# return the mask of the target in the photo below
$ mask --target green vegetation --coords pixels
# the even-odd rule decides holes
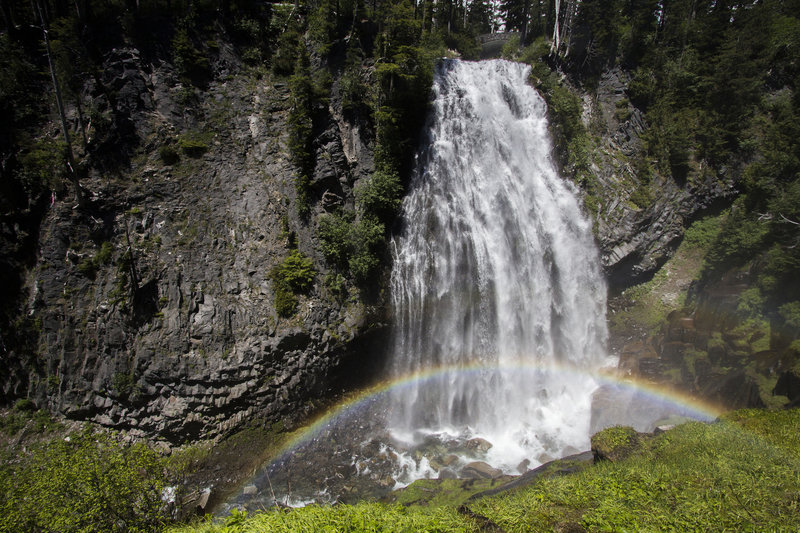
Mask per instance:
[[[210,142],[213,134],[209,132],[190,132],[178,138],[178,146],[185,155],[192,158],[197,158],[201,157],[208,151]]]
[[[0,418],[0,430],[6,435],[10,437],[16,435],[30,424],[32,425],[33,432],[41,434],[60,426],[49,415],[45,410],[38,410],[33,402],[27,399],[20,399],[15,403],[13,408]]]
[[[172,42],[174,61],[183,82],[197,85],[201,85],[207,81],[210,75],[210,67],[208,59],[201,51],[196,43],[197,39],[193,30],[194,22],[191,11],[180,23]]]
[[[4,461],[0,466],[0,531],[42,531],[46,532],[77,531],[157,531],[171,521],[171,510],[161,497],[168,485],[165,475],[166,461],[143,444],[123,445],[107,434],[95,433],[88,429],[63,438],[32,445],[14,461]]]
[[[659,332],[665,325],[669,312],[683,307],[687,302],[690,284],[700,279],[708,247],[716,240],[726,213],[720,215],[703,217],[693,222],[687,227],[682,242],[673,255],[650,280],[627,288],[621,295],[622,305],[609,316],[609,327],[617,334],[637,328],[651,334]]]
[[[637,432],[632,427],[618,427],[608,428],[592,436],[591,441],[591,447],[595,454],[600,458],[611,461],[618,461],[630,454],[637,445],[639,440]]]
[[[442,507],[430,509],[416,509],[412,511],[400,505],[387,505],[363,503],[358,505],[320,506],[308,506],[288,513],[280,512],[265,512],[250,516],[244,513],[235,513],[222,524],[205,523],[171,530],[173,533],[256,532],[316,533],[320,531],[327,531],[340,533],[373,531],[412,532],[442,532],[481,531],[477,524],[460,516],[455,509]]]
[[[369,180],[357,193],[357,199],[364,212],[375,217],[383,224],[390,225],[398,214],[402,202],[403,188],[399,175],[393,170],[380,170],[375,172]]]
[[[297,209],[301,216],[305,217],[309,214],[311,198],[310,181],[315,165],[312,143],[313,124],[312,117],[313,91],[309,63],[309,57],[306,49],[302,46],[296,62],[294,75],[290,79],[289,85],[291,97],[291,106],[289,116],[289,139],[288,143],[293,162],[299,173],[296,179]]]
[[[319,226],[318,231],[321,241],[321,251],[330,265],[363,287],[368,286],[374,282],[378,272],[385,249],[385,226],[374,217],[364,216],[356,224],[352,223],[354,216],[346,211],[339,211],[332,214],[324,214],[319,217]]]
[[[89,278],[94,279],[97,271],[101,266],[109,264],[112,259],[114,249],[112,244],[109,241],[103,242],[99,250],[94,256],[84,259],[77,265],[80,272]]]
[[[800,459],[796,442],[787,432],[800,427],[800,413],[793,411],[759,412],[732,415],[719,424],[690,423],[643,442],[641,448],[628,458],[618,462],[605,462],[575,475],[548,479],[535,486],[499,497],[482,500],[472,508],[508,531],[540,531],[579,526],[591,531],[626,530],[700,530],[712,531],[757,529],[789,531],[800,501],[789,494],[795,493],[800,482],[796,472]]]
[[[178,162],[180,158],[179,153],[175,149],[175,148],[169,145],[165,145],[159,148],[159,156],[165,165],[173,165]]]
[[[269,273],[273,283],[273,289],[275,293],[275,306],[279,316],[290,317],[295,313],[298,303],[296,295],[306,293],[311,289],[316,273],[314,269],[312,260],[295,248],[282,262],[274,266]]]
[[[218,525],[207,521],[174,529],[172,533],[288,531],[479,531],[491,523],[509,532],[562,531],[566,530],[619,531],[701,530],[706,531],[747,530],[794,531],[800,504],[800,444],[795,436],[800,429],[800,410],[746,410],[730,413],[714,424],[688,423],[656,436],[638,435],[625,428],[611,428],[594,439],[615,446],[626,445],[630,455],[615,461],[603,461],[572,474],[539,477],[529,485],[462,504],[463,497],[442,505],[427,498],[419,505],[406,506],[368,503],[354,505],[314,506],[289,511],[269,510],[251,515],[237,513]],[[420,491],[435,490],[436,481],[418,482]]]

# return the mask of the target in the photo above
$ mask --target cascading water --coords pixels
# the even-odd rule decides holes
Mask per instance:
[[[512,475],[539,463],[588,448],[590,432],[621,422],[649,432],[655,420],[673,414],[697,417],[695,413],[614,382],[598,387],[598,370],[606,364],[605,288],[588,220],[581,213],[573,187],[559,177],[551,161],[544,102],[527,83],[528,67],[504,61],[470,63],[445,59],[435,74],[433,111],[410,191],[404,202],[405,229],[393,242],[395,256],[391,288],[396,322],[391,373],[383,387],[307,430],[301,444],[293,445],[254,476],[223,508],[263,509],[280,503],[297,505],[381,497],[419,477],[466,477],[479,460]]]
[[[551,159],[544,100],[526,83],[530,68],[521,64],[498,60],[475,63],[444,59],[435,73],[433,110],[428,129],[428,139],[418,157],[417,170],[402,208],[406,227],[394,242],[394,266],[391,283],[395,320],[392,371],[395,377],[445,367],[442,378],[402,389],[391,398],[390,426],[397,439],[414,443],[431,434],[484,439],[493,444],[486,461],[509,472],[523,459],[539,462],[588,445],[592,393],[597,384],[586,375],[605,363],[605,287],[589,222],[581,212],[574,188],[559,177]],[[554,366],[583,370],[583,375],[567,373],[523,372],[520,367],[546,368]]]

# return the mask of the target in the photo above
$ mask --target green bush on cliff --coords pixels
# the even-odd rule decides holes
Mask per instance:
[[[281,263],[274,266],[270,271],[269,275],[273,283],[273,289],[275,293],[275,306],[279,316],[286,317],[292,316],[296,309],[298,302],[296,295],[308,292],[312,287],[316,272],[313,266],[313,261],[295,248]]]
[[[401,180],[397,172],[390,170],[378,170],[357,193],[357,199],[364,212],[373,215],[382,223],[390,225],[397,215],[402,203],[403,191]]]
[[[372,215],[364,215],[356,223],[354,214],[346,211],[339,211],[332,214],[324,214],[319,217],[318,233],[320,237],[320,248],[328,263],[337,270],[346,274],[358,284],[363,287],[370,285],[380,271],[381,260],[385,252],[385,225]]]

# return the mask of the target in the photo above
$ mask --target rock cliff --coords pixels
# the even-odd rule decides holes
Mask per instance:
[[[673,253],[683,235],[685,228],[692,219],[729,201],[736,194],[734,173],[718,174],[710,168],[703,171],[701,161],[688,181],[658,172],[646,177],[637,164],[654,165],[658,162],[641,160],[644,147],[642,136],[648,128],[643,113],[629,102],[627,91],[631,76],[621,68],[615,67],[604,72],[593,89],[577,92],[582,96],[584,125],[593,134],[596,147],[591,156],[591,173],[597,181],[593,188],[596,194],[595,231],[601,251],[602,261],[612,287],[621,288],[640,282],[653,275]]]
[[[145,436],[177,442],[222,434],[251,419],[292,420],[305,415],[311,404],[329,391],[347,365],[378,359],[369,343],[380,338],[383,321],[380,305],[367,306],[354,288],[344,296],[330,294],[322,282],[326,267],[317,250],[312,224],[296,216],[294,176],[286,146],[289,93],[287,83],[238,69],[235,57],[223,48],[217,61],[215,80],[204,91],[181,83],[170,63],[144,61],[136,49],[116,49],[105,59],[102,88],[88,85],[83,94],[86,106],[103,110],[108,126],[104,160],[95,159],[82,183],[91,196],[85,208],[76,208],[67,200],[54,199],[40,229],[37,264],[28,275],[29,296],[24,311],[34,318],[38,331],[38,357],[15,369],[4,385],[6,392],[30,390],[29,395],[54,412]],[[371,152],[356,125],[347,123],[332,105],[315,131],[316,168],[313,191],[328,206],[352,201],[356,180],[371,173]],[[295,246],[313,260],[317,275],[311,292],[299,296],[298,312],[288,320],[276,314],[270,271]]]

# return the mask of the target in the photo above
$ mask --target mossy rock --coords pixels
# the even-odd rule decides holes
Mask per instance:
[[[601,431],[592,436],[591,441],[591,448],[596,461],[605,460],[616,462],[629,456],[639,447],[641,441],[639,433],[629,426],[615,426]]]

